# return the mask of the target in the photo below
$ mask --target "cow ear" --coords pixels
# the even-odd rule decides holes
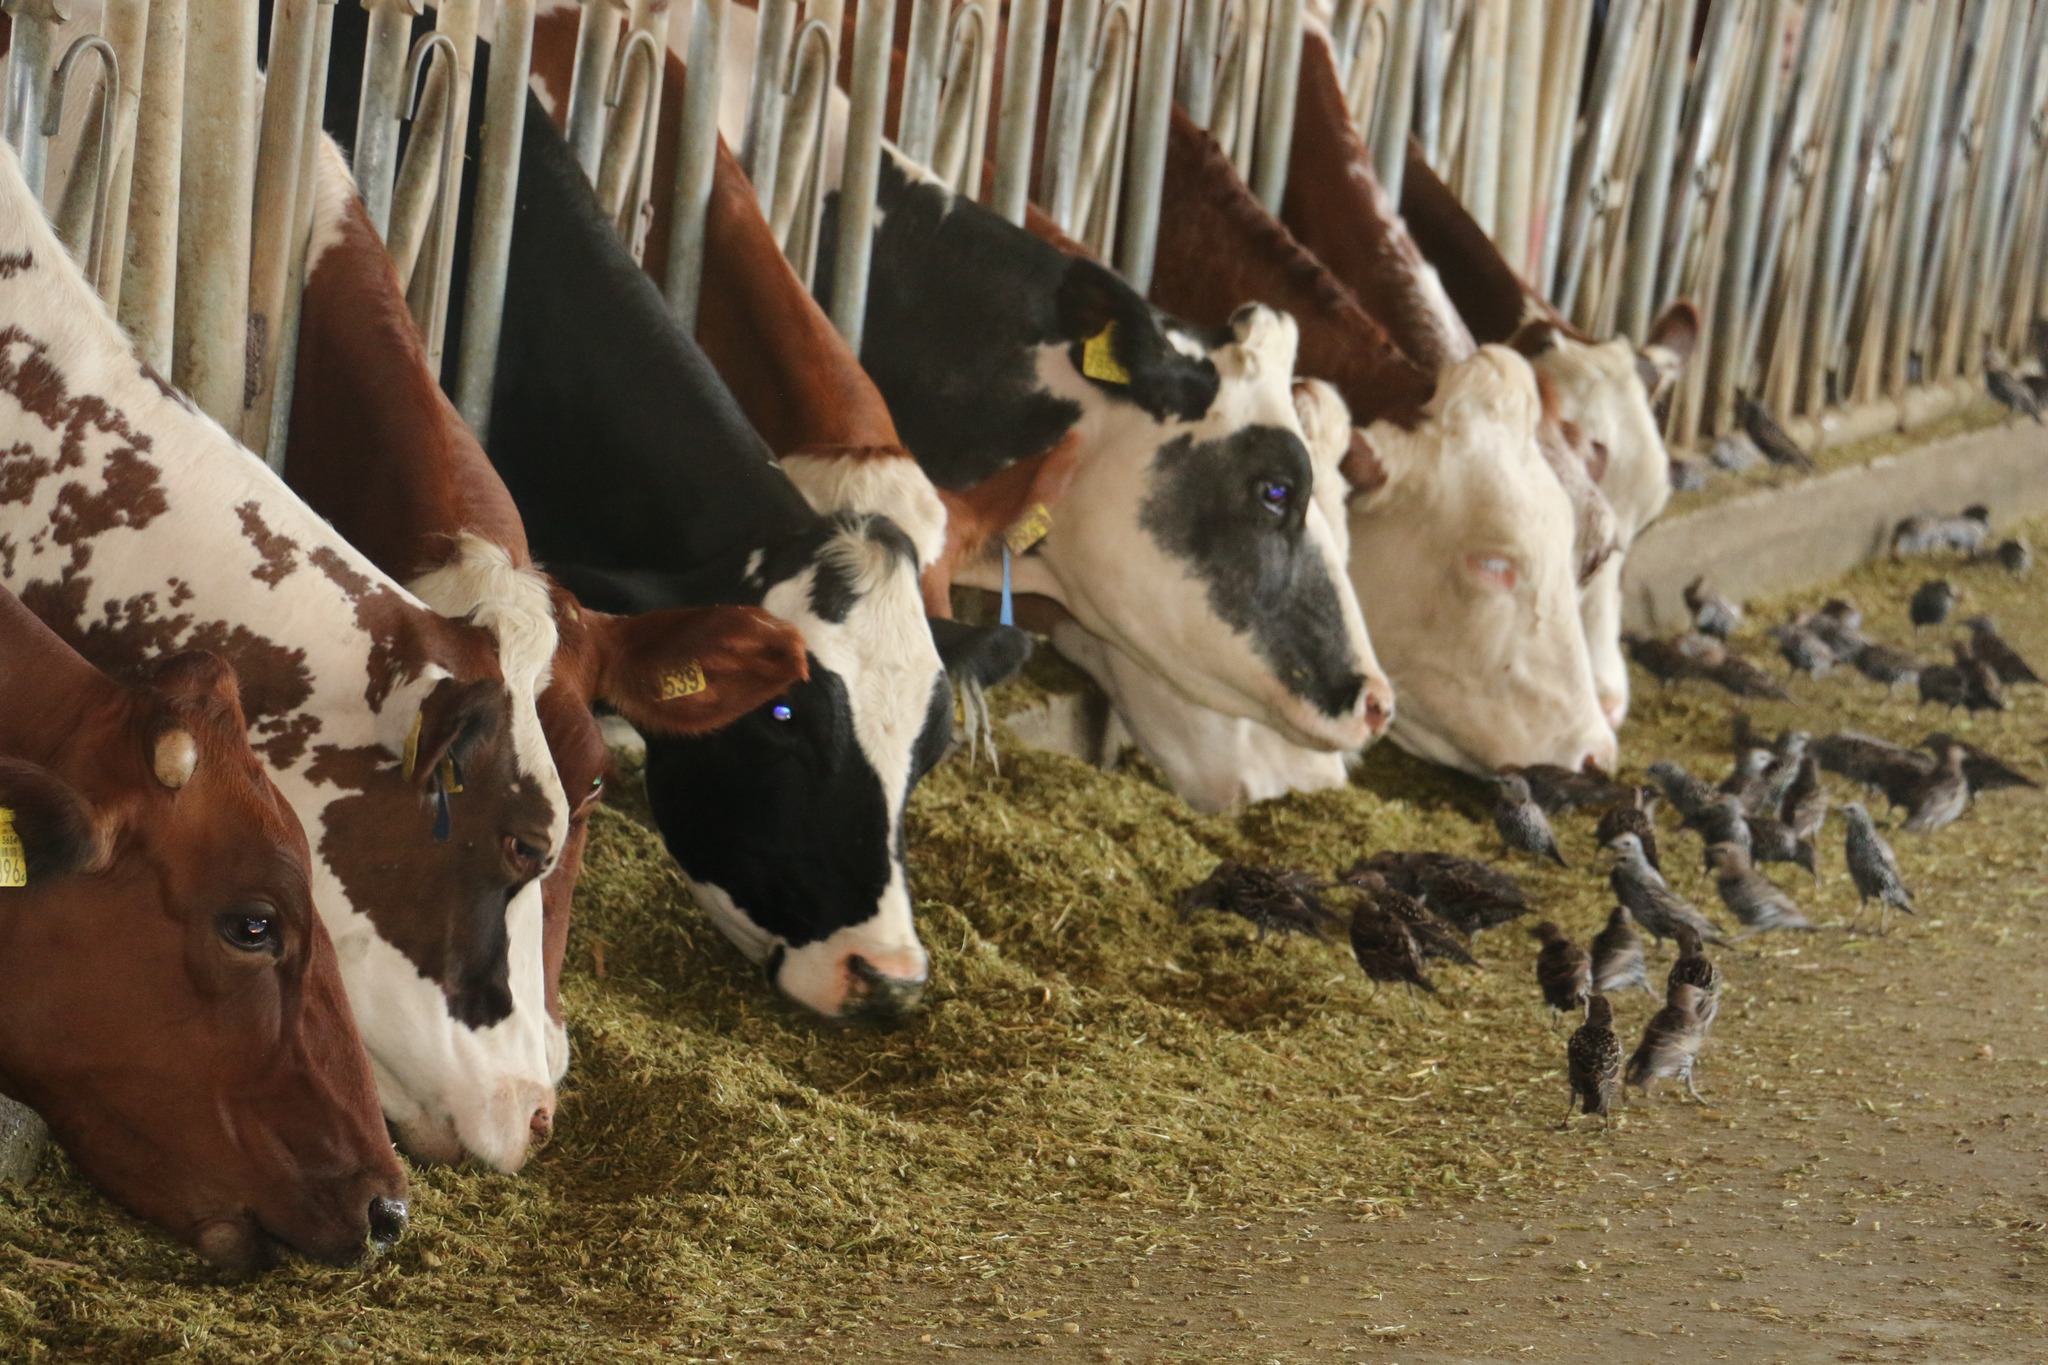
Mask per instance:
[[[96,827],[94,812],[83,796],[49,770],[22,760],[0,757],[0,809],[5,809],[14,837],[19,840],[25,865],[26,885],[32,888],[49,879],[95,870],[101,865],[108,849]],[[0,885],[15,884],[19,878],[9,878]],[[0,855],[12,852],[1,848]]]
[[[1558,327],[1553,323],[1542,319],[1525,323],[1509,340],[1508,346],[1526,358],[1533,359],[1548,352],[1557,346],[1560,334]]]
[[[486,677],[463,682],[449,677],[438,682],[419,709],[402,750],[403,775],[418,789],[426,789],[445,759],[459,757],[503,728],[505,687],[498,681]]]
[[[1123,320],[1128,313],[1128,286],[1106,268],[1094,261],[1077,257],[1070,260],[1057,292],[1057,319],[1062,337],[1070,341],[1087,339],[1098,335],[1111,323]]]
[[[740,606],[668,608],[628,617],[584,611],[599,653],[595,698],[613,707],[644,734],[698,736],[719,729],[808,677],[808,656],[799,630],[759,608]]]
[[[1033,638],[1024,631],[1008,626],[971,626],[945,618],[931,618],[929,622],[934,640],[948,674],[957,680],[970,679],[983,687],[991,687],[1015,675],[1029,658],[1033,648]]]
[[[1670,352],[1680,368],[1688,361],[1695,347],[1701,331],[1701,319],[1697,308],[1690,300],[1680,299],[1669,305],[1653,323],[1644,347],[1656,347]]]

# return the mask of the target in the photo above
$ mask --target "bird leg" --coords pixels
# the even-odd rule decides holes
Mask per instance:
[[[1690,1060],[1682,1070],[1681,1076],[1687,1091],[1694,1100],[1702,1104],[1707,1103],[1695,1086],[1693,1073],[1694,1065]]]

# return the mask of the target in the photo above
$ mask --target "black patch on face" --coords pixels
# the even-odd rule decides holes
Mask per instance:
[[[1197,444],[1186,435],[1162,447],[1153,460],[1152,491],[1140,510],[1140,526],[1169,554],[1183,561],[1206,587],[1209,606],[1228,626],[1246,635],[1288,689],[1333,717],[1349,712],[1365,683],[1348,643],[1340,597],[1321,556],[1305,534],[1305,521],[1313,490],[1310,456],[1297,436],[1277,427],[1250,427],[1222,441]],[[1290,489],[1283,511],[1273,510],[1263,492],[1275,484]]]
[[[843,623],[863,596],[854,579],[853,569],[838,556],[825,551],[817,557],[817,567],[810,594],[812,611],[823,620],[836,624]],[[907,566],[915,573],[918,559],[914,544],[895,522],[884,517],[846,512],[837,514],[829,521],[835,536],[849,535],[866,540],[884,551],[892,572],[898,566]]]
[[[954,196],[936,183],[910,180],[892,156],[883,156],[877,200],[883,216],[875,237],[861,360],[886,402],[903,440],[937,485],[956,490],[972,487],[1011,463],[1053,448],[1081,416],[1081,404],[1045,392],[1036,374],[1037,347],[1068,344],[1078,369],[1083,342],[1115,322],[1114,352],[1133,378],[1127,386],[1094,381],[1107,396],[1136,404],[1158,420],[1198,418],[1211,405],[1219,381],[1211,362],[1182,355],[1169,344],[1158,314],[1129,285],[1099,264],[1071,257],[981,206]],[[813,291],[820,299],[831,296],[831,261],[821,260]],[[836,192],[827,202],[824,240],[831,240],[839,206]]]

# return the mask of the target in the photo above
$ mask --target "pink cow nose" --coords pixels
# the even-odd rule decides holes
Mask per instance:
[[[1383,733],[1391,722],[1394,710],[1394,698],[1391,690],[1385,683],[1373,683],[1366,688],[1364,700],[1364,719],[1370,735],[1377,737]]]
[[[535,1110],[530,1119],[530,1132],[533,1143],[537,1146],[545,1143],[551,1138],[553,1111],[551,1106],[543,1106]]]
[[[927,982],[925,976],[901,977],[885,974],[865,957],[855,954],[846,959],[846,969],[850,979],[845,1014],[877,1019],[897,1018],[917,1007]]]

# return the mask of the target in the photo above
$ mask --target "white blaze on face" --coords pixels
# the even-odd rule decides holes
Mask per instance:
[[[1425,421],[1413,433],[1378,423],[1364,433],[1388,476],[1385,486],[1354,498],[1351,509],[1351,576],[1400,700],[1391,733],[1397,744],[1432,761],[1484,774],[1509,764],[1612,765],[1617,744],[1598,706],[1577,600],[1574,514],[1569,501],[1536,444],[1541,405],[1528,362],[1503,347],[1490,346],[1442,373]]]
[[[1047,392],[1077,402],[1084,412],[1072,435],[1081,448],[1068,491],[1054,510],[1050,532],[1034,553],[1012,560],[1015,587],[1060,601],[1080,624],[1195,704],[1277,728],[1294,742],[1328,750],[1359,747],[1372,736],[1364,715],[1369,694],[1383,711],[1392,701],[1343,568],[1343,555],[1318,499],[1307,505],[1300,545],[1329,583],[1336,638],[1312,642],[1317,651],[1348,659],[1348,668],[1366,679],[1351,709],[1333,717],[1286,683],[1250,633],[1225,622],[1211,600],[1212,587],[1187,560],[1167,551],[1143,525],[1144,512],[1160,491],[1160,450],[1186,437],[1197,448],[1261,429],[1303,436],[1290,393],[1297,334],[1293,320],[1268,308],[1241,309],[1231,342],[1208,352],[1221,378],[1217,398],[1196,422],[1159,421],[1132,402],[1112,401],[1075,370],[1067,346],[1042,347],[1037,372]],[[992,590],[1000,587],[1000,561],[986,558],[959,567],[955,581]],[[1227,496],[1254,497],[1250,471],[1240,479],[1233,473]],[[1252,575],[1255,563],[1218,563],[1214,573]],[[1177,347],[1190,340],[1167,330]]]
[[[1635,350],[1623,338],[1590,345],[1561,335],[1534,362],[1552,384],[1560,415],[1606,449],[1606,466],[1598,482],[1614,512],[1618,550],[1581,589],[1582,616],[1603,711],[1617,728],[1626,715],[1629,699],[1628,669],[1620,647],[1623,562],[1633,539],[1662,512],[1669,498],[1668,454],[1640,374]]]

